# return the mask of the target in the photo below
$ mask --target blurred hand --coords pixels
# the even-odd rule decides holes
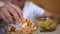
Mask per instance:
[[[45,11],[43,15],[44,16],[53,17],[54,14],[50,12],[46,11]]]
[[[19,21],[22,16],[22,12],[21,12],[20,8],[12,4],[8,4],[10,5],[7,5],[1,8],[0,15],[5,21],[11,23],[15,23],[15,21]]]

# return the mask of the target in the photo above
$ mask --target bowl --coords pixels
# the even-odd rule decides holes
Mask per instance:
[[[40,29],[41,32],[45,32],[54,31],[56,28],[58,24],[58,23],[54,18],[50,17],[37,17],[36,19],[37,25]]]

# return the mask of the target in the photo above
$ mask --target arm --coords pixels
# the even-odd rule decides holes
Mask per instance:
[[[54,14],[50,12],[46,11],[45,11],[43,15],[44,16],[54,17],[53,16]]]

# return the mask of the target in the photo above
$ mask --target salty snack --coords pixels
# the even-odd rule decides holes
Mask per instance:
[[[41,19],[37,21],[39,25],[39,27],[43,30],[47,31],[51,31],[55,29],[57,25],[57,21],[54,20],[50,18],[45,18],[47,19],[42,18],[44,19]]]
[[[31,23],[33,22],[28,19],[22,18],[21,19],[21,20],[19,24],[22,28],[22,30],[18,30],[12,26],[9,26],[8,29],[8,33],[6,34],[32,34],[37,28],[34,23]]]

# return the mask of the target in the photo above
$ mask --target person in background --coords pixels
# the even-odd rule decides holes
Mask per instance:
[[[0,7],[0,15],[2,19],[9,23],[15,23],[15,21],[17,21],[22,17],[27,18],[33,21],[35,17],[48,16],[50,17],[54,15],[54,14],[49,12],[38,6],[32,2],[26,2],[26,0],[11,0],[11,3],[6,5],[2,7]],[[4,4],[4,2],[0,2],[0,6],[2,4]]]

